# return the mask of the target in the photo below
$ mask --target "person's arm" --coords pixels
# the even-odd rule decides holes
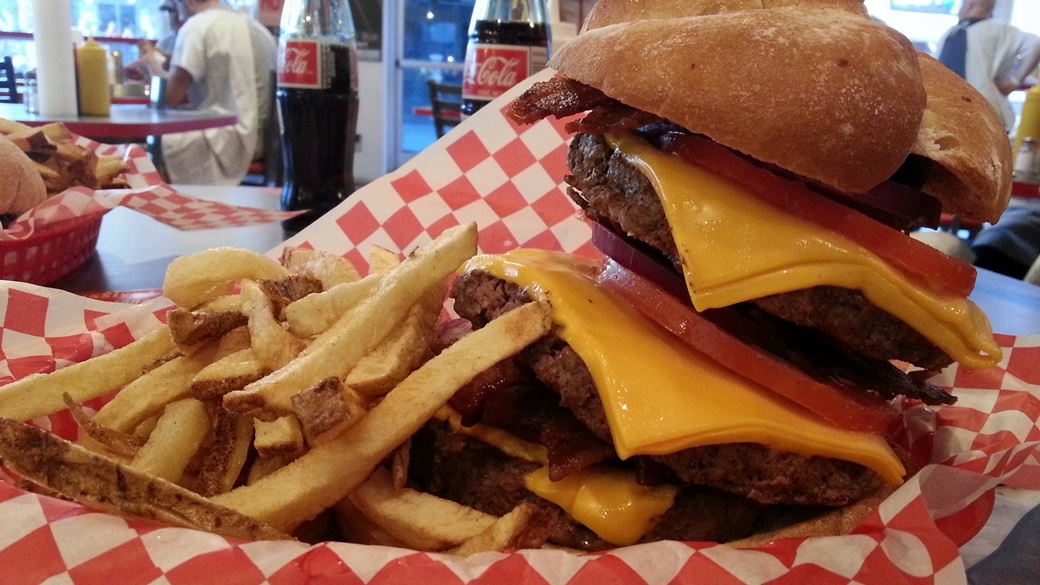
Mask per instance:
[[[1029,74],[1035,70],[1040,62],[1040,42],[1034,42],[1029,50],[1024,53],[1016,66],[1013,70],[1008,78],[1003,80],[995,80],[996,85],[1001,92],[1006,95],[1020,88]]]
[[[193,82],[193,77],[188,71],[178,66],[173,66],[170,71],[166,83],[166,101],[167,105],[174,106],[180,105],[186,102],[187,98],[187,93]]]

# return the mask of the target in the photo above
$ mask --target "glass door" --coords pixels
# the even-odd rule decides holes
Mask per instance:
[[[385,46],[393,53],[384,61],[385,73],[385,94],[389,99],[387,106],[387,132],[384,156],[389,171],[397,168],[436,140],[426,80],[432,78],[439,82],[461,85],[462,72],[467,40],[467,32],[474,0],[403,0],[384,3],[384,35],[388,38]]]

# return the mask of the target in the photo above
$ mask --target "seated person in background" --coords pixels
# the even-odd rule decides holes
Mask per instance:
[[[997,223],[980,231],[972,241],[971,248],[975,256],[974,265],[1018,279],[1024,279],[1027,273],[1040,255],[1040,199],[1014,199]]]
[[[130,81],[147,84],[152,76],[165,77],[167,73],[177,34],[183,22],[175,5],[175,0],[167,0],[158,8],[167,14],[168,20],[169,33],[153,45],[150,41],[143,40],[138,42],[139,58],[126,66],[124,73],[126,79]]]
[[[237,117],[236,125],[205,130],[164,135],[161,141],[163,160],[171,183],[234,185],[242,181],[262,142],[261,114],[269,111],[271,73],[274,69],[277,49],[274,37],[262,25],[217,0],[174,0],[184,23],[177,35],[171,60],[166,89],[167,104]]]

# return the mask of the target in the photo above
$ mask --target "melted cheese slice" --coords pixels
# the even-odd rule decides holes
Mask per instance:
[[[602,538],[615,545],[628,545],[636,543],[673,504],[678,488],[672,485],[662,485],[649,487],[638,484],[634,474],[622,471],[591,468],[572,473],[559,481],[550,481],[547,470],[543,467],[525,476],[525,486],[533,493],[561,507],[573,518],[590,529]]]
[[[573,518],[612,544],[625,545],[636,543],[673,504],[678,487],[671,485],[649,487],[638,484],[634,473],[597,467],[591,467],[569,475],[561,481],[555,482],[549,479],[545,446],[525,441],[506,431],[478,423],[468,427],[461,424],[462,415],[447,405],[437,412],[436,417],[448,423],[452,431],[477,439],[512,457],[537,463],[543,466],[524,476],[525,485],[529,491],[561,507]]]
[[[501,279],[515,283],[534,298],[550,302],[560,337],[575,350],[589,368],[603,403],[618,455],[623,459],[639,454],[669,454],[689,447],[740,442],[760,443],[776,450],[807,456],[822,456],[850,461],[873,469],[890,484],[899,485],[906,470],[882,438],[835,428],[805,409],[728,370],[681,341],[631,307],[595,284],[596,264],[567,255],[536,250],[516,250],[504,255],[475,257],[467,263],[465,270],[482,269]]]
[[[632,134],[609,136],[610,143],[651,181],[664,207],[684,267],[685,277],[693,305],[699,310],[722,307],[774,294],[824,285],[860,290],[870,302],[908,324],[962,365],[976,369],[996,365],[1002,357],[985,314],[968,298],[938,294],[918,285],[865,248],[835,232],[829,231],[762,201],[739,186],[660,151]]]

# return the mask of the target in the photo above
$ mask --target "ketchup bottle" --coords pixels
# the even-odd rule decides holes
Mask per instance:
[[[469,116],[516,84],[544,68],[548,60],[550,40],[550,30],[546,17],[545,0],[476,0],[470,24],[462,87],[462,117]]]

